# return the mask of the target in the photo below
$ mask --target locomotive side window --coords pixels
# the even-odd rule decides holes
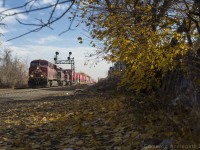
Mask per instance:
[[[39,62],[31,62],[30,66],[32,67],[39,66]]]

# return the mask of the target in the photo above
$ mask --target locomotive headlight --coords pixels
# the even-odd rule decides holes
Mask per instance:
[[[37,67],[37,70],[39,70],[39,67]]]
[[[42,74],[41,77],[44,77]]]
[[[30,77],[33,77],[33,75],[30,75]]]

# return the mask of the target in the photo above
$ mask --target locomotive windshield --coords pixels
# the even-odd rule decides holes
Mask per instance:
[[[41,61],[40,64],[40,66],[48,66],[48,62],[45,61]]]
[[[39,61],[35,62],[36,61],[32,62],[31,62],[30,66],[32,67],[41,66],[48,66],[48,62],[46,61]]]
[[[31,62],[30,66],[32,67],[39,66],[39,62]]]

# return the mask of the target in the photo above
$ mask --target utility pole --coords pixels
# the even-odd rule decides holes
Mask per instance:
[[[70,80],[71,84],[73,79],[72,73],[75,72],[75,64],[74,57],[71,58],[72,52],[69,52],[69,57],[68,55],[67,60],[58,60],[58,58],[59,52],[55,52],[55,54],[56,54],[54,58],[55,64],[71,64],[71,80],[70,78],[71,82]]]

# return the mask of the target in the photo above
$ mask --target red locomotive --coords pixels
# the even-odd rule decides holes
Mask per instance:
[[[53,81],[54,82],[57,82],[58,85],[63,85],[65,81],[65,76],[63,71],[62,68],[57,68],[57,66],[56,65],[49,62],[45,60],[33,60],[30,64],[29,73],[29,77],[28,86],[31,87],[39,86],[48,87],[52,86]]]

